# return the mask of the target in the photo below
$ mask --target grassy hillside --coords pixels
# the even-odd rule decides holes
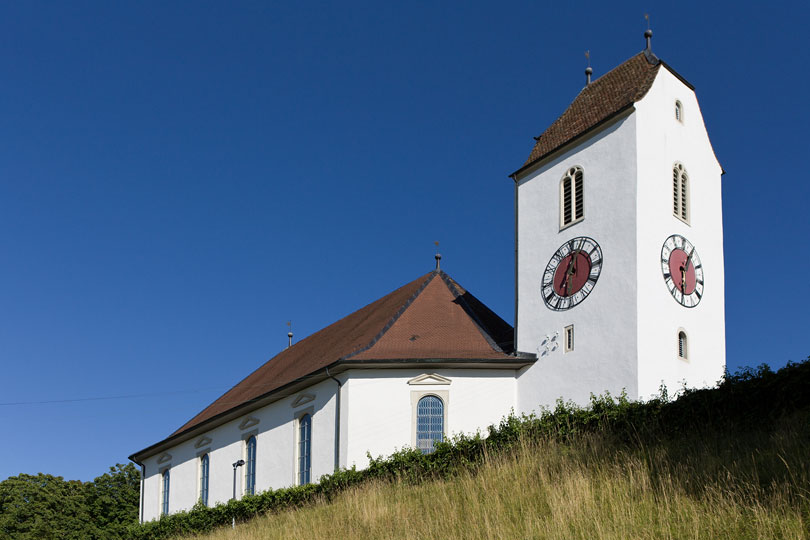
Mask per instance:
[[[442,446],[431,456],[405,451],[386,459],[373,460],[367,471],[344,471],[315,485],[269,492],[225,505],[169,517],[140,528],[138,538],[164,538],[183,531],[206,531],[237,518],[237,529],[222,528],[205,536],[184,536],[212,540],[274,538],[616,538],[810,538],[810,362],[789,365],[775,373],[765,368],[728,377],[717,389],[691,391],[672,403],[665,398],[637,404],[623,399],[597,398],[586,410],[562,404],[539,417],[510,418],[490,429],[487,437],[460,438]]]
[[[523,443],[509,454],[487,457],[481,469],[444,480],[415,485],[404,482],[377,482],[348,491],[329,504],[262,517],[247,523],[200,537],[209,540],[246,540],[299,538],[332,539],[350,538],[387,539],[547,538],[551,539],[772,538],[806,538],[806,500],[789,481],[762,487],[756,477],[756,468],[742,463],[732,464],[725,473],[709,481],[704,472],[716,466],[712,446],[722,441],[712,440],[696,448],[692,457],[682,464],[670,458],[664,450],[630,452],[617,449],[601,437],[588,436],[573,447],[555,442]],[[806,480],[807,453],[794,429],[783,425],[771,446],[794,463]],[[741,456],[741,460],[757,459],[753,456]]]

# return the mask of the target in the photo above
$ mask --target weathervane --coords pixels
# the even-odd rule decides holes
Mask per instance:
[[[591,76],[593,72],[593,71],[590,64],[590,52],[591,51],[587,50],[585,52],[585,56],[587,60],[587,66],[585,71],[586,77],[586,86],[590,84],[591,82]]]
[[[647,29],[644,34],[646,41],[646,52],[652,53],[651,48],[651,42],[652,32],[650,26],[650,18],[649,14],[645,13],[644,17],[647,23]]]

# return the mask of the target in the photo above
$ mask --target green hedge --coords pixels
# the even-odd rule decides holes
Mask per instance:
[[[683,390],[677,400],[670,401],[664,388],[659,398],[644,402],[629,401],[624,395],[615,398],[609,395],[591,398],[590,407],[581,408],[569,403],[558,402],[555,410],[545,410],[538,416],[508,416],[497,426],[489,426],[487,436],[459,436],[438,445],[434,453],[427,455],[412,449],[402,450],[386,458],[370,458],[369,468],[360,471],[353,468],[322,477],[318,483],[265,492],[208,508],[200,505],[187,512],[180,512],[131,528],[130,537],[137,540],[154,540],[209,531],[235,522],[243,522],[265,513],[281,511],[330,500],[348,488],[373,480],[419,482],[447,477],[476,467],[484,456],[505,452],[522,441],[551,439],[571,444],[587,433],[601,433],[620,444],[634,448],[672,443],[704,433],[737,433],[747,430],[766,430],[788,416],[810,413],[810,358],[800,363],[790,363],[775,373],[764,364],[757,369],[745,369],[733,375],[727,375],[716,389]],[[762,478],[764,484],[773,478]]]

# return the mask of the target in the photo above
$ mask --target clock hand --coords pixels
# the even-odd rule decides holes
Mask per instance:
[[[579,246],[571,252],[571,257],[566,273],[566,284],[565,295],[567,296],[570,292],[573,276],[576,272],[578,255],[581,251],[581,249],[584,244],[584,239],[581,239],[579,245]]]
[[[685,295],[686,283],[686,278],[689,267],[690,262],[695,250],[694,245],[691,251],[687,255],[687,257],[681,269],[682,273],[682,291]]]

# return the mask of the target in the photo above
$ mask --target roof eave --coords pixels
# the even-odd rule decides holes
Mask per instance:
[[[520,354],[500,359],[450,358],[387,359],[371,359],[359,360],[353,359],[339,360],[317,371],[218,414],[195,425],[179,433],[172,435],[161,441],[130,455],[128,459],[140,465],[142,461],[165,450],[230,421],[292,395],[303,389],[319,383],[329,378],[328,371],[330,375],[335,375],[351,369],[370,369],[380,367],[410,368],[428,365],[435,368],[517,369],[533,364],[537,359],[536,355]]]

